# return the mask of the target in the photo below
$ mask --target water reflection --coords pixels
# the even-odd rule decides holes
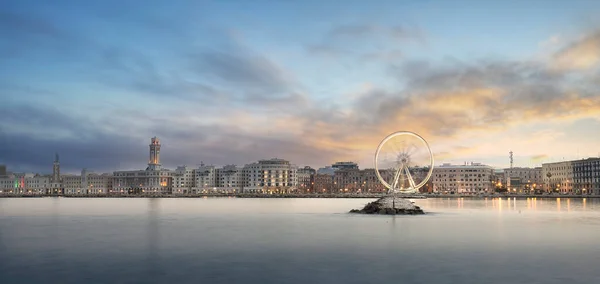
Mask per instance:
[[[598,283],[598,271],[591,263],[596,263],[600,250],[595,244],[600,223],[600,200],[570,198],[459,198],[419,199],[414,201],[430,214],[419,216],[370,216],[346,214],[349,209],[359,208],[371,199],[81,199],[31,199],[1,200],[0,231],[0,278],[2,283],[257,283],[389,283],[400,280],[405,283]]]
[[[155,198],[149,198],[148,201],[148,217],[147,236],[148,240],[147,253],[148,254],[147,261],[148,274],[154,277],[160,275],[161,273],[160,259],[158,243],[159,243],[159,217],[160,213],[159,208],[159,204],[161,199]]]
[[[600,206],[600,198],[564,198],[559,197],[549,198],[517,198],[513,197],[505,198],[484,198],[480,199],[472,198],[453,198],[440,200],[440,199],[431,198],[424,200],[416,200],[417,204],[426,209],[447,209],[462,210],[475,207],[483,209],[493,210],[499,212],[539,211],[572,212],[582,211],[591,209],[596,211]]]

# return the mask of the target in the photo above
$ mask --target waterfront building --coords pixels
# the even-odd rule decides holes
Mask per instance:
[[[4,177],[8,177],[6,176],[8,175],[6,165],[0,165],[0,178]]]
[[[201,164],[199,168],[195,170],[195,179],[196,183],[195,192],[200,193],[206,193],[216,189],[217,185],[216,173],[216,169],[213,165],[208,166],[208,165]]]
[[[80,195],[91,194],[96,195],[101,194],[105,194],[109,193],[112,189],[112,185],[113,175],[106,173],[102,174],[98,174],[87,170],[82,168],[81,175],[62,175],[62,185],[64,189],[64,194],[69,195]]]
[[[305,168],[299,168],[297,171],[298,184],[298,188],[299,192],[303,193],[307,193],[314,192],[314,177],[315,179],[316,170],[308,166],[303,167]]]
[[[333,179],[334,181],[334,190],[339,193],[352,192],[357,192],[360,186],[362,186],[360,170],[356,167],[350,166],[334,167],[335,164],[331,166],[336,169]]]
[[[51,178],[53,178],[49,175],[44,175],[36,174],[32,176],[30,175],[25,178],[25,185],[26,193],[35,195],[42,194],[46,193],[46,189],[49,188],[51,182]]]
[[[333,177],[334,176],[326,173],[316,173],[314,179],[314,191],[317,193],[332,193],[334,189]]]
[[[546,184],[546,190],[552,192],[569,193],[573,193],[573,179],[574,175],[573,168],[573,161],[564,161],[562,162],[548,163],[542,164],[542,175],[544,180],[544,184]]]
[[[600,195],[600,158],[587,158],[589,159],[579,160],[573,161],[573,185],[577,192],[584,194],[589,194]]]
[[[434,167],[432,176],[433,182],[433,192],[456,193],[489,193],[494,191],[493,180],[494,171],[492,167],[478,163],[473,163],[462,165],[453,165],[446,163],[438,167]]]
[[[316,172],[314,178],[314,184],[313,188],[314,192],[319,193],[330,193],[334,192],[334,176],[336,169],[332,167],[325,167],[323,168],[319,168]]]
[[[544,180],[542,176],[542,167],[531,168],[525,167],[514,167],[504,169],[504,174],[506,187],[513,192],[531,192],[537,190],[541,190],[543,187]]]
[[[222,193],[238,193],[242,192],[243,184],[243,169],[239,168],[235,165],[227,165],[222,168],[216,169],[216,178],[217,184],[216,188],[217,192]]]
[[[113,174],[113,189],[108,193],[129,194],[139,194],[143,193],[148,194],[152,193],[157,194],[167,194],[172,192],[172,172],[166,169],[162,169],[160,170],[145,170],[123,171],[115,171]]]
[[[35,176],[33,173],[12,173],[4,177],[0,178],[0,189],[2,192],[2,194],[23,194],[28,192],[27,187],[26,181],[31,178]]]
[[[592,194],[596,195],[600,194],[600,158],[593,157],[585,159],[542,164],[542,175],[548,191],[557,192],[568,194]]]
[[[189,194],[195,192],[194,188],[196,187],[196,183],[195,176],[196,170],[190,168],[186,166],[181,166],[176,168],[175,172],[173,174],[173,185],[172,194]]]
[[[243,191],[250,193],[267,193],[271,194],[276,193],[288,193],[296,189],[297,183],[297,167],[286,160],[274,158],[267,160],[261,160],[255,163],[245,165],[242,171]]]
[[[84,194],[88,193],[83,189],[82,188],[82,176],[78,175],[66,174],[65,175],[61,175],[62,185],[63,191],[64,189],[64,194]]]
[[[85,188],[88,194],[105,194],[109,193],[112,189],[113,176],[109,173],[98,174],[91,172],[82,177],[82,187]]]
[[[494,171],[492,179],[492,183],[495,185],[496,189],[499,189],[506,186],[506,177],[505,173],[503,169],[494,169]]]
[[[167,169],[162,169],[160,162],[160,142],[157,137],[153,137],[149,146],[149,152],[150,156],[148,166],[145,170],[123,171],[114,171],[113,176],[112,189],[108,193],[129,194],[168,194],[172,193],[173,179],[173,172]]]

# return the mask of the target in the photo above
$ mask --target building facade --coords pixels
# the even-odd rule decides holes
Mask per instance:
[[[213,190],[216,190],[217,182],[216,173],[216,169],[213,165],[209,166],[203,164],[195,171],[196,187],[196,193],[207,193]]]
[[[297,188],[299,193],[309,193],[314,192],[315,178],[316,170],[308,166],[303,167],[305,168],[299,168],[297,171],[298,182],[298,186]]]
[[[484,193],[489,193],[494,191],[493,178],[494,171],[492,167],[478,163],[470,163],[472,164],[459,165],[443,164],[438,167],[434,167],[432,176],[433,192],[450,193],[465,193],[469,194]]]
[[[600,158],[586,158],[588,159],[566,161],[553,163],[547,163],[542,165],[542,174],[547,191],[568,194],[592,194],[596,195],[600,194]]]
[[[544,186],[544,180],[542,174],[542,167],[531,168],[519,167],[513,167],[504,169],[504,176],[505,180],[504,183],[508,189],[512,192],[531,192],[541,190],[543,190]]]
[[[173,187],[173,175],[175,174],[167,169],[162,169],[160,162],[160,140],[156,137],[152,137],[149,146],[149,152],[150,156],[148,166],[145,170],[123,171],[115,171],[113,174],[112,189],[108,193],[119,194],[168,194],[172,193]]]
[[[588,158],[588,159],[573,161],[573,186],[577,192],[585,195],[586,194],[600,195],[600,158]]]
[[[546,191],[552,192],[567,193],[573,193],[573,180],[574,176],[573,167],[573,161],[564,161],[562,162],[548,163],[542,164],[542,175],[544,179],[544,183],[546,186]]]
[[[241,193],[243,186],[243,169],[239,168],[235,165],[227,165],[222,168],[216,169],[216,179],[217,183],[216,190],[220,193]]]
[[[176,168],[176,169],[172,176],[173,180],[173,184],[172,193],[175,194],[186,194],[195,193],[196,182],[195,178],[196,170],[190,168],[186,166],[181,166]]]
[[[261,160],[255,163],[245,165],[242,171],[243,191],[249,193],[267,193],[271,194],[278,193],[288,193],[294,191],[297,185],[297,167],[286,160],[274,158],[267,160]]]

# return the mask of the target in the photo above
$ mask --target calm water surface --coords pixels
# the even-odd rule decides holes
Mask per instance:
[[[349,209],[362,207],[369,199],[245,199],[223,198],[201,199],[102,199],[34,198],[28,199],[0,199],[0,283],[339,283],[600,283],[600,199],[429,199],[415,201],[429,214],[422,216],[370,216],[345,214]]]

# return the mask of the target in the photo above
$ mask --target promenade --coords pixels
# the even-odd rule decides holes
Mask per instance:
[[[373,198],[381,198],[387,194],[358,194],[354,193],[334,194],[268,194],[246,193],[239,193],[237,194],[145,194],[78,194],[60,195],[38,194],[6,194],[0,195],[0,198],[29,198],[52,197],[75,198],[210,198],[218,197],[225,198]],[[600,198],[600,195],[580,195],[575,194],[571,195],[557,194],[537,194],[533,195],[525,194],[485,194],[475,195],[453,194],[431,194],[425,193],[423,194],[399,195],[398,196],[412,199],[435,198],[471,198],[475,199],[486,198]]]

